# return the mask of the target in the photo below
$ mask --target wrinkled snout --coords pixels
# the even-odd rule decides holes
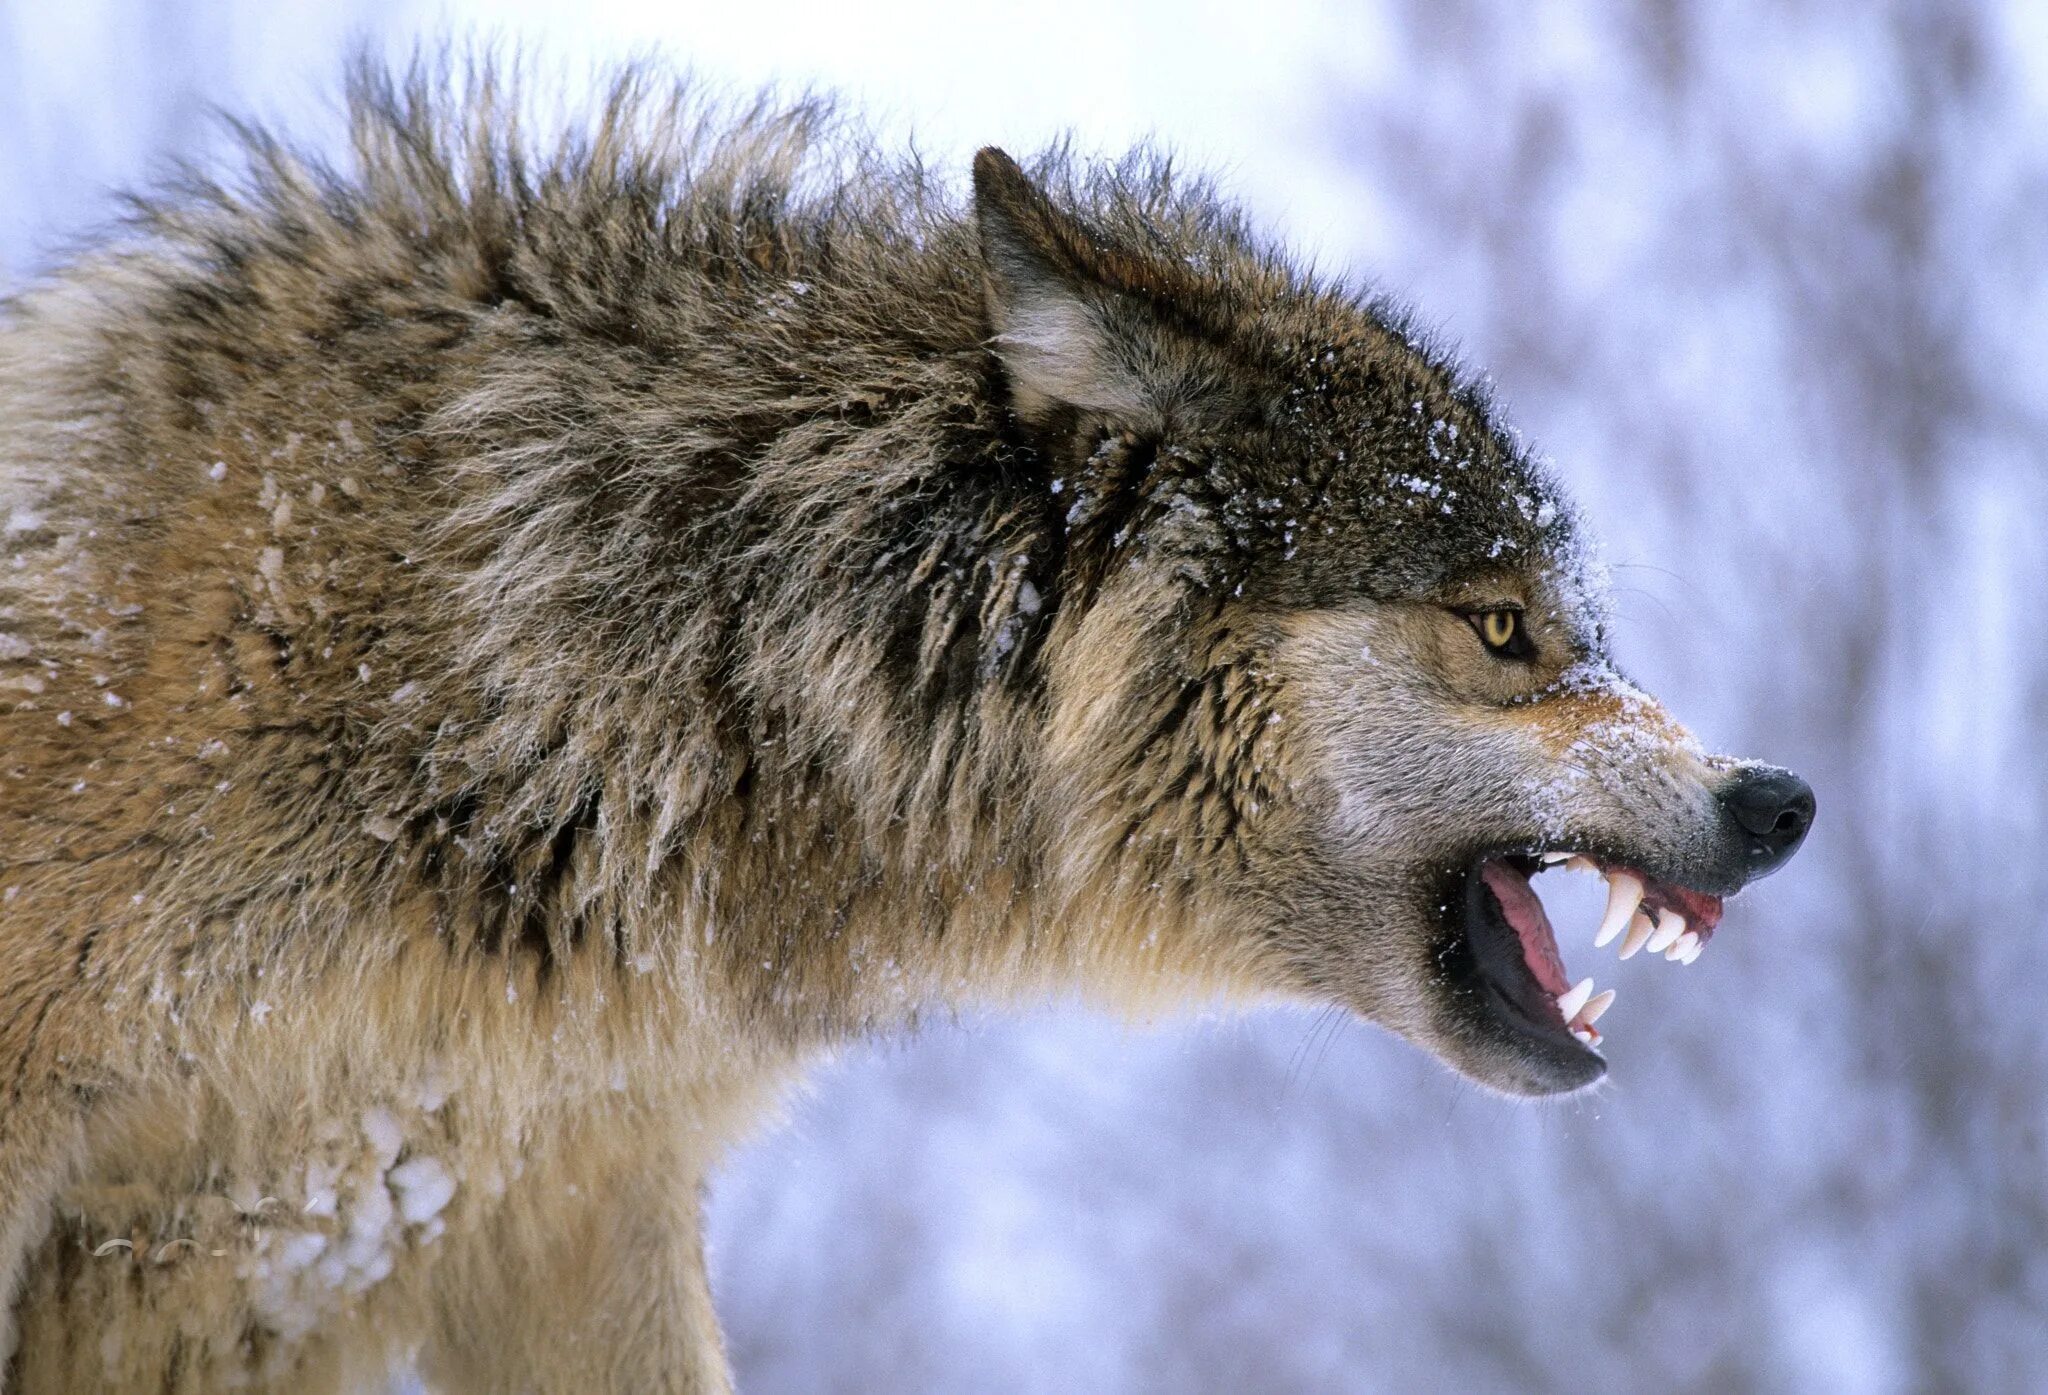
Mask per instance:
[[[1776,870],[1796,852],[1810,827],[1816,810],[1813,789],[1795,773],[1774,766],[1743,767],[1716,794],[1726,819],[1731,823],[1746,855],[1745,880],[1754,880]]]

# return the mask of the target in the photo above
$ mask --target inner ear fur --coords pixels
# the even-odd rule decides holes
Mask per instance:
[[[978,152],[973,167],[976,218],[984,261],[990,346],[1005,368],[1018,416],[1042,424],[1063,408],[1099,417],[1121,428],[1147,434],[1158,431],[1186,391],[1185,376],[1171,368],[1172,345],[1152,306],[1176,289],[1169,267],[1106,245],[1077,220],[1054,206],[1011,157],[993,146]]]

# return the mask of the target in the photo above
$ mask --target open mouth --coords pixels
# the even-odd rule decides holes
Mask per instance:
[[[1619,942],[1619,957],[1626,960],[1646,950],[1683,965],[1699,958],[1721,919],[1723,904],[1718,896],[1656,880],[1635,867],[1570,850],[1483,857],[1465,877],[1465,928],[1479,973],[1492,999],[1524,1030],[1552,1039],[1564,1034],[1587,1053],[1603,1039],[1595,1024],[1616,1000],[1615,989],[1597,991],[1590,975],[1574,982],[1566,970],[1551,923],[1530,880],[1552,866],[1597,872],[1607,880],[1608,901],[1592,940],[1601,949]]]

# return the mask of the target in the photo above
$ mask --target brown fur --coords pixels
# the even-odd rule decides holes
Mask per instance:
[[[357,77],[354,165],[336,174],[257,135],[238,184],[193,184],[142,205],[131,233],[12,302],[0,332],[0,695],[0,1274],[19,1287],[14,1389],[343,1388],[409,1359],[447,1390],[723,1390],[727,1382],[699,1254],[697,1191],[722,1150],[817,1049],[961,1005],[1075,991],[1138,1009],[1200,995],[1341,1001],[1506,1089],[1554,1088],[1439,1002],[1434,878],[1482,842],[1536,843],[1553,815],[1513,793],[1558,773],[1560,741],[1594,742],[1559,816],[1685,854],[1719,773],[1618,687],[1567,706],[1574,675],[1605,671],[1598,588],[1555,487],[1391,309],[1298,274],[1206,194],[1141,157],[1107,170],[983,155],[971,214],[941,180],[873,153],[811,105],[719,115],[628,75],[588,131],[542,150],[488,71],[454,82]],[[1548,648],[1526,672],[1487,657],[1453,607],[1504,594],[1525,607]]]

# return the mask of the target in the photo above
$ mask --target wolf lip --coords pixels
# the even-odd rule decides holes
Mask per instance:
[[[1569,1036],[1580,1048],[1590,1048],[1602,1039],[1594,1023],[1615,1001],[1613,989],[1595,994],[1591,977],[1571,983],[1549,919],[1530,876],[1556,863],[1600,873],[1608,882],[1609,900],[1595,935],[1595,947],[1605,947],[1625,933],[1619,956],[1626,960],[1646,947],[1684,965],[1697,959],[1719,924],[1724,906],[1719,896],[1655,879],[1633,866],[1569,852],[1553,851],[1529,855],[1505,855],[1483,858],[1468,873],[1466,927],[1478,968],[1499,1001],[1528,1028]]]

